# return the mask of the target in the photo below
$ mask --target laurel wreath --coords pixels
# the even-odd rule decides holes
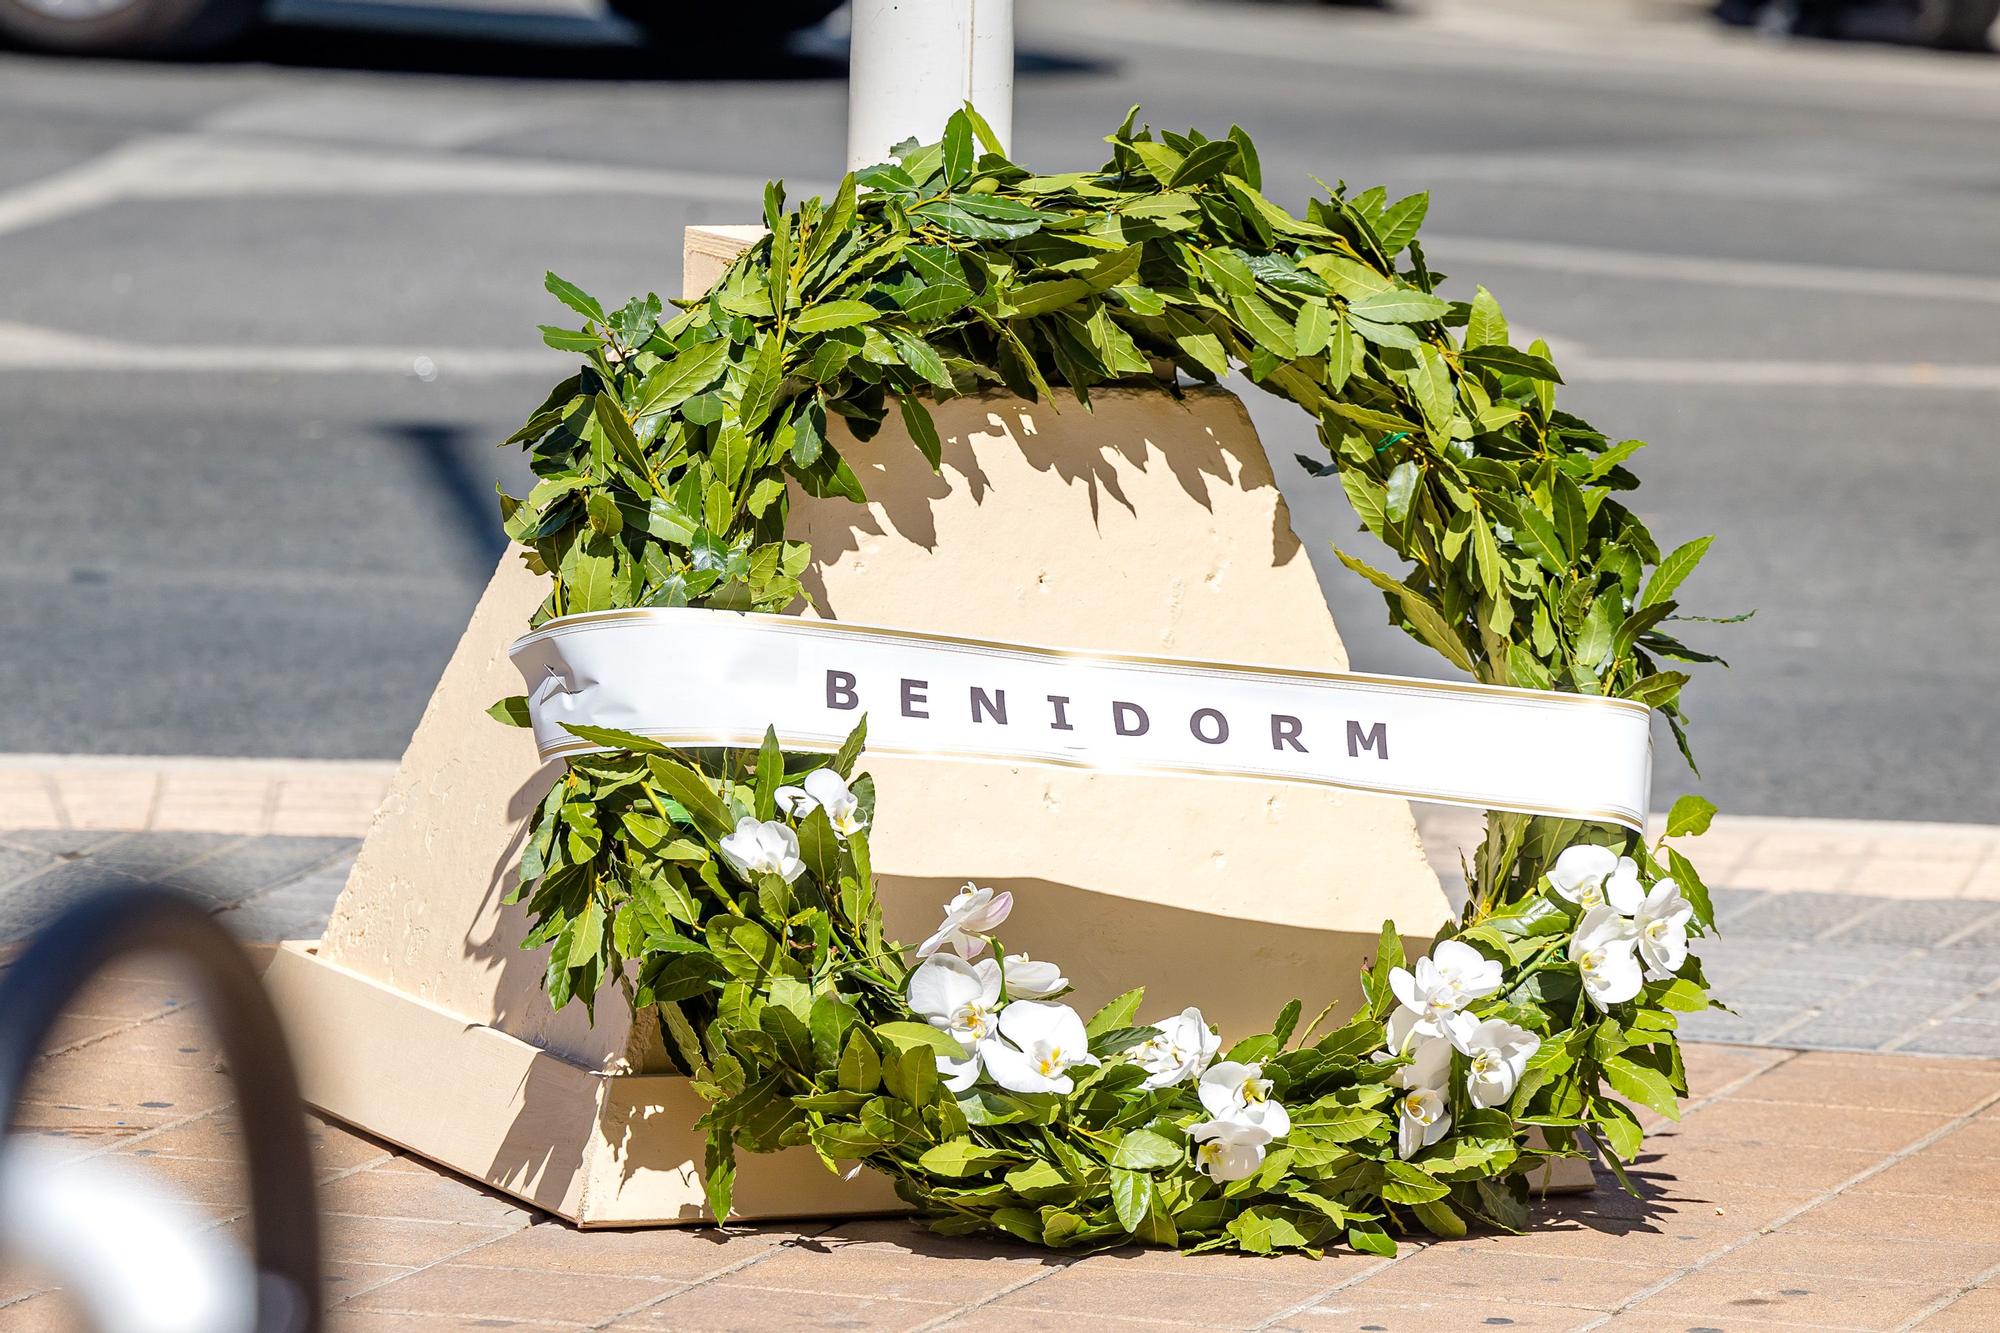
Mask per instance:
[[[670,316],[654,295],[612,311],[551,273],[547,286],[584,324],[542,329],[546,342],[583,360],[509,442],[526,446],[539,481],[525,499],[501,498],[505,528],[551,588],[535,618],[637,605],[782,611],[799,604],[811,550],[786,536],[788,482],[815,496],[865,498],[832,422],[866,440],[893,410],[934,469],[942,446],[926,403],[997,386],[1033,400],[1134,380],[1170,394],[1178,377],[1210,382],[1236,370],[1312,415],[1325,455],[1308,466],[1342,486],[1362,524],[1407,565],[1400,576],[1339,556],[1382,592],[1391,622],[1479,681],[1640,699],[1663,714],[1686,752],[1677,663],[1715,660],[1673,637],[1677,589],[1707,549],[1706,537],[1664,554],[1625,501],[1637,441],[1614,442],[1555,404],[1560,375],[1541,341],[1517,349],[1492,294],[1447,300],[1416,239],[1428,199],[1333,187],[1297,217],[1265,197],[1252,141],[1119,126],[1101,170],[1042,176],[1012,162],[969,106],[932,142],[844,179],[834,197],[787,209],[781,185],[766,189],[766,235],[710,291]],[[1711,1003],[1697,959],[1610,1005],[1591,1002],[1576,944],[1592,903],[1548,874],[1563,850],[1589,844],[1627,858],[1648,883],[1671,876],[1700,935],[1714,929],[1706,890],[1680,850],[1608,827],[1494,812],[1468,869],[1469,905],[1449,936],[1500,967],[1499,987],[1464,1004],[1469,1018],[1510,1022],[1538,1043],[1501,1106],[1475,1105],[1461,1071],[1439,1093],[1450,1129],[1412,1152],[1397,1110],[1413,1059],[1391,1043],[1405,951],[1387,926],[1354,1017],[1324,1035],[1291,1004],[1265,1033],[1233,1038],[1221,1059],[1256,1068],[1264,1093],[1290,1113],[1250,1173],[1219,1181],[1189,1141],[1207,1114],[1193,1080],[1153,1088],[1133,1053],[1142,996],[1125,994],[1088,1020],[1091,1057],[1065,1094],[948,1088],[939,1066],[965,1050],[910,1008],[911,957],[883,936],[864,832],[874,801],[858,732],[837,756],[670,748],[609,732],[614,752],[571,759],[536,816],[518,874],[556,1008],[617,980],[707,1102],[705,1186],[716,1219],[728,1218],[737,1154],[808,1144],[833,1170],[878,1169],[944,1233],[1005,1232],[1045,1246],[1162,1245],[1317,1252],[1337,1243],[1393,1254],[1396,1232],[1526,1226],[1530,1178],[1550,1157],[1594,1152],[1620,1176],[1641,1142],[1632,1104],[1673,1116],[1685,1088],[1675,1016]],[[801,867],[782,875],[722,847],[746,819],[790,830]],[[856,798],[838,830],[827,808],[779,794],[825,768]],[[1689,797],[1671,815],[1668,838],[1702,832],[1713,807]],[[525,722],[524,699],[495,705],[502,720]]]

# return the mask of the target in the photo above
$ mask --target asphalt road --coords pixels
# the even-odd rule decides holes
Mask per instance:
[[[442,40],[288,28],[229,62],[166,66],[0,58],[0,680],[0,750],[382,757],[398,754],[498,549],[491,487],[522,468],[495,447],[560,370],[532,333],[552,313],[539,278],[551,266],[601,294],[678,290],[681,226],[752,218],[762,177],[824,182],[841,159],[845,100],[837,42],[822,38],[752,76],[680,69],[586,20],[541,27],[580,44],[539,50],[484,41],[489,21],[452,19]],[[2000,396],[2000,60],[1728,40],[1699,26],[1530,0],[1437,6],[1416,17],[1236,3],[1131,5],[1022,0],[1017,150],[1050,170],[1100,160],[1098,137],[1139,101],[1155,123],[1252,130],[1275,193],[1297,204],[1308,173],[1432,192],[1429,253],[1462,293],[1477,279],[1498,293],[1515,325],[1550,337],[1571,377],[1565,401],[1617,436],[1643,437],[1641,510],[1665,540],[1719,536],[1689,599],[1705,612],[1759,611],[1750,623],[1702,636],[1735,662],[1689,688],[1707,793],[1732,812],[1993,822],[2000,817],[2000,452],[1994,436]],[[1432,675],[1437,659],[1379,628],[1379,603],[1325,555],[1321,575],[1358,667]],[[1338,491],[1287,466],[1286,483],[1310,549],[1353,537]],[[1311,441],[1290,407],[1252,403],[1273,456],[1286,460]],[[1689,782],[1666,746],[1656,788],[1662,802]]]

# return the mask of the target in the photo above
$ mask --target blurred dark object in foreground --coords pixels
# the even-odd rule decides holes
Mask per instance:
[[[109,964],[134,954],[166,954],[187,968],[221,1044],[239,1101],[253,1213],[254,1271],[243,1264],[226,1237],[194,1218],[184,1222],[166,1191],[89,1155],[69,1160],[37,1140],[0,1137],[0,1247],[11,1242],[60,1267],[74,1299],[106,1329],[176,1327],[172,1290],[244,1313],[244,1324],[263,1333],[315,1333],[322,1327],[320,1229],[314,1181],[296,1076],[278,1019],[247,955],[202,904],[184,894],[144,887],[105,889],[81,900],[48,921],[0,979],[0,1132],[11,1126],[42,1050],[72,999]],[[255,1289],[216,1292],[214,1284],[231,1280]],[[208,1274],[185,1271],[207,1263]]]
[[[1948,50],[1981,51],[1990,49],[1990,32],[2000,16],[2000,0],[1882,0],[1878,3],[1856,3],[1850,0],[1741,0],[1718,0],[1713,11],[1718,20],[1731,26],[1757,27],[1779,22],[1794,36],[1825,39],[1857,38],[1896,41]]]
[[[63,54],[154,57],[204,54],[224,49],[256,28],[265,16],[271,0],[0,0],[0,41],[28,49]],[[745,51],[775,51],[790,34],[820,22],[838,8],[842,0],[738,0],[734,3],[684,3],[680,0],[607,0],[608,8],[641,31],[652,44],[681,51],[740,57]]]

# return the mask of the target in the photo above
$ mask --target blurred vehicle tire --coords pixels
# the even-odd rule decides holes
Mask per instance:
[[[2000,14],[2000,0],[1917,0],[1911,35],[1917,43],[1938,48],[1960,50],[1985,50],[1989,43],[1988,35]]]
[[[260,16],[264,0],[0,0],[0,37],[10,44],[48,52],[99,55],[171,55],[204,51],[223,45],[244,33]]]
[[[724,52],[733,45],[767,49],[774,46],[791,33],[815,25],[839,8],[843,0],[725,0],[721,3],[681,4],[671,0],[607,0],[610,9],[642,30],[654,45],[697,48]],[[2,5],[15,0],[0,0]]]

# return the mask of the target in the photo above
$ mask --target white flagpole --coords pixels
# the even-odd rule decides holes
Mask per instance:
[[[1013,0],[854,0],[852,7],[847,165],[852,170],[889,159],[891,146],[912,137],[927,142],[936,138],[950,113],[970,101],[991,126],[1003,145],[1011,144],[1014,48]]]

